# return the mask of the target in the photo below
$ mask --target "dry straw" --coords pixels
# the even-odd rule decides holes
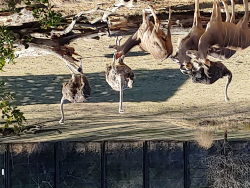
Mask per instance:
[[[84,142],[78,141],[80,142],[60,142],[59,149],[61,154],[65,154],[69,153],[73,151],[76,151],[77,153],[81,153],[83,154],[87,152],[95,152],[97,153],[101,151],[101,143],[99,142]]]
[[[153,150],[153,151],[161,149],[174,150],[179,149],[183,147],[183,143],[181,142],[176,142],[160,141],[150,141],[149,144],[149,150]]]
[[[195,139],[196,139],[197,144],[198,144],[201,148],[208,149],[212,146],[214,141],[213,138],[213,131],[207,130],[197,130]]]
[[[106,148],[108,151],[117,150],[124,150],[135,149],[142,148],[143,147],[143,143],[142,141],[136,142],[130,141],[132,142],[124,141],[119,141],[115,142],[109,142],[106,144]]]
[[[49,147],[49,143],[14,143],[16,144],[11,144],[10,150],[12,153],[12,154],[16,155],[21,154],[25,154],[29,155],[31,154],[40,153]]]
[[[92,142],[77,142],[75,145],[75,149],[77,153],[93,152],[96,152],[97,153],[101,151],[101,145],[100,143]]]

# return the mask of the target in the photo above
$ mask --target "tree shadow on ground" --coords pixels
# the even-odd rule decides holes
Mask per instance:
[[[133,52],[128,52],[126,55],[126,57],[130,57],[141,56],[149,55],[150,53],[142,51],[135,51]],[[113,60],[113,54],[105,54],[104,57],[108,58],[112,58]]]
[[[6,85],[2,88],[0,88],[0,92],[14,92],[15,98],[12,104],[21,105],[44,104],[55,104],[59,103],[62,96],[61,91],[63,82],[67,82],[71,78],[71,74],[66,74],[62,75],[39,75],[17,76],[11,76],[1,77],[0,80],[5,81]],[[135,82],[132,89],[128,89],[124,91],[124,101],[136,102],[151,101],[156,102],[165,101],[172,96],[178,89],[188,78],[179,71],[179,69],[166,69],[150,70],[140,69],[138,70],[134,70],[135,78]],[[114,91],[107,83],[105,77],[105,72],[100,72],[98,73],[93,73],[85,74],[91,84],[92,92],[89,102],[93,103],[104,102],[117,102],[119,99],[119,92]]]

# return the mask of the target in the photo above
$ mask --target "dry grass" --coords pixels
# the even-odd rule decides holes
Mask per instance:
[[[101,151],[101,145],[100,143],[90,142],[77,142],[75,146],[75,149],[77,153],[95,152],[97,153]]]
[[[249,49],[241,52],[237,52],[236,56],[225,63],[233,73],[234,77],[232,82],[229,87],[229,96],[231,100],[228,104],[224,102],[223,90],[225,83],[224,78],[211,85],[203,85],[193,84],[190,80],[186,80],[179,84],[177,82],[182,75],[177,69],[179,68],[169,59],[163,62],[156,61],[149,55],[141,54],[139,48],[135,48],[131,50],[131,55],[126,57],[126,61],[130,64],[132,69],[136,71],[137,75],[136,85],[130,92],[126,90],[125,103],[126,114],[117,114],[117,98],[112,96],[118,96],[118,93],[113,94],[102,78],[104,78],[104,66],[112,60],[107,56],[113,53],[106,48],[115,40],[104,36],[98,41],[90,41],[80,40],[76,43],[70,45],[76,49],[76,51],[84,57],[84,70],[91,82],[93,88],[94,94],[89,103],[83,104],[66,104],[65,109],[67,121],[65,125],[57,125],[60,118],[59,106],[61,93],[51,96],[51,92],[45,90],[36,94],[32,94],[30,100],[34,95],[37,97],[45,96],[41,104],[37,102],[41,99],[36,99],[34,105],[26,105],[24,102],[21,108],[27,118],[27,125],[41,124],[47,127],[55,127],[62,130],[62,134],[34,135],[24,135],[19,138],[13,138],[3,141],[8,142],[18,142],[21,140],[32,142],[36,139],[43,141],[63,139],[72,139],[81,138],[85,141],[95,140],[100,141],[107,139],[130,139],[134,140],[139,139],[156,139],[189,140],[194,138],[194,132],[188,130],[195,128],[206,129],[208,127],[215,131],[219,127],[240,125],[242,121],[249,122],[249,113],[250,109],[249,102],[249,89],[245,86],[249,84]],[[52,78],[51,74],[56,74],[58,77],[57,81],[53,82],[54,91],[60,90],[61,83],[62,81],[60,77],[66,78],[69,73],[65,65],[55,57],[51,56],[44,56],[37,58],[29,58],[17,59],[18,64],[6,66],[6,71],[0,75],[7,78],[9,83],[15,85],[12,80],[12,76],[19,77],[19,84],[23,84],[22,88],[19,87],[21,100],[25,94],[29,95],[30,90],[39,88],[38,91],[42,90],[48,86],[41,82],[41,86],[38,87],[30,82],[26,82],[25,79],[38,84],[40,80]],[[85,2],[76,3],[69,6],[63,5],[66,11],[70,9],[77,12],[84,9],[92,9],[98,1],[83,1]],[[146,75],[151,75],[152,83],[156,83],[155,87],[148,87],[148,83],[145,80]],[[172,36],[173,45],[175,49],[177,39],[184,36]],[[166,3],[162,7],[168,6],[169,1],[158,1],[154,6],[160,6],[160,3]],[[33,149],[24,149],[22,147],[14,149],[18,152],[25,150],[31,151]],[[102,6],[112,6],[113,1],[101,1],[108,4]],[[108,149],[114,149],[121,146],[114,143]],[[79,144],[78,151],[83,152],[87,150]],[[128,143],[122,147],[128,148],[137,147]],[[249,137],[248,133],[242,134],[238,134],[239,138],[244,137]],[[164,91],[164,87],[169,85],[174,86]],[[81,8],[80,3],[87,5],[91,3],[91,6],[85,6]],[[112,102],[106,100],[105,97],[111,98]],[[57,102],[51,99],[48,97],[54,97]],[[73,8],[79,5],[79,10]],[[48,77],[39,77],[42,75],[48,75]],[[176,1],[177,4],[184,1]],[[32,78],[28,75],[36,75]],[[128,13],[129,9],[124,8]],[[161,86],[156,85],[160,82]],[[146,91],[142,94],[140,91]],[[139,9],[141,14],[141,6]]]
[[[96,4],[100,4],[100,8],[104,10],[113,6],[117,1],[113,0],[90,0],[83,1],[71,0],[50,0],[49,2],[53,5],[55,5],[55,9],[65,15],[69,15],[78,13],[81,11],[88,10],[92,9],[98,5]],[[119,10],[119,14],[130,15],[137,14],[141,14],[141,10],[145,8],[149,5],[153,6],[155,9],[160,11],[165,9],[170,6],[186,5],[193,4],[194,4],[194,1],[190,0],[175,0],[177,1],[169,0],[154,0],[156,1],[148,0],[144,1],[142,0],[138,0],[136,5],[131,9],[126,8],[122,8]],[[17,7],[24,6],[24,0],[0,0],[0,5],[4,5],[6,8],[6,6],[9,2],[13,2],[17,3]],[[204,3],[204,4],[214,2],[211,0],[200,0],[200,4]]]
[[[228,68],[233,71],[234,78],[229,88],[229,96],[231,100],[228,104],[223,101],[224,97],[223,89],[225,85],[225,79],[222,79],[212,85],[203,85],[193,84],[189,79],[180,85],[176,83],[182,75],[176,69],[176,65],[168,59],[163,63],[153,60],[150,55],[136,56],[127,56],[126,60],[136,73],[136,86],[131,90],[125,91],[125,103],[124,107],[126,113],[122,115],[117,113],[118,103],[118,93],[110,93],[112,92],[105,82],[104,66],[112,60],[104,56],[111,53],[107,48],[108,44],[113,43],[113,38],[103,37],[98,41],[87,42],[83,40],[77,43],[72,45],[84,58],[84,70],[91,82],[94,93],[89,103],[81,104],[66,104],[65,109],[66,121],[65,125],[58,125],[58,121],[61,117],[59,108],[61,94],[56,94],[55,97],[56,102],[50,99],[51,93],[46,91],[38,92],[35,96],[45,95],[41,104],[37,103],[37,98],[34,105],[23,105],[19,108],[24,112],[27,119],[27,125],[33,125],[38,123],[51,128],[55,127],[62,131],[62,134],[36,135],[29,135],[16,139],[8,139],[8,141],[16,142],[22,140],[28,142],[32,142],[35,138],[44,141],[62,139],[77,139],[87,141],[99,141],[107,139],[132,139],[130,140],[144,139],[148,140],[153,139],[190,140],[194,140],[194,131],[189,131],[189,129],[205,128],[210,127],[214,130],[225,125],[239,126],[243,121],[248,122],[250,108],[249,104],[250,96],[248,95],[249,91],[245,86],[249,84],[249,61],[244,59],[244,63],[238,64],[233,60],[227,64]],[[37,84],[41,83],[42,85],[38,87],[26,81],[18,81],[26,87],[18,88],[22,97],[33,88],[39,88],[39,91],[48,86],[42,84],[49,78],[45,76],[41,77],[38,75],[46,75],[51,76],[52,72],[58,76],[57,81],[50,83],[56,88],[52,91],[60,90],[62,80],[59,77],[65,78],[69,77],[69,72],[62,62],[55,57],[45,57],[22,59],[17,59],[18,63],[15,65],[10,65],[6,66],[6,71],[2,75],[9,79],[14,75],[21,79],[33,80]],[[155,84],[159,82],[163,85],[152,87],[148,87],[148,82],[143,80],[149,74]],[[249,137],[249,133],[245,131],[239,134],[234,134],[234,137],[238,136],[238,138]],[[114,99],[112,102],[106,102],[106,97]],[[137,54],[138,48],[133,48],[132,53]],[[169,96],[165,95],[173,90],[177,90]],[[162,86],[174,85],[165,90]],[[238,55],[239,60],[243,61],[244,56]],[[220,139],[219,133],[214,139]],[[173,36],[174,41],[180,36]],[[35,77],[29,77],[29,74],[36,75]],[[145,91],[142,96],[139,91]],[[106,92],[109,95],[103,95],[102,92]],[[14,67],[19,65],[19,70]],[[11,80],[7,83],[14,84]],[[94,58],[94,62],[89,60]],[[248,51],[243,54],[249,54]],[[134,100],[128,101],[129,98]],[[44,82],[40,82],[43,78]]]
[[[77,153],[81,153],[83,154],[87,152],[95,152],[97,153],[101,151],[101,144],[98,142],[61,142],[59,146],[60,148],[59,150],[64,154],[69,153],[73,151],[76,151]],[[62,155],[61,157],[63,157]]]
[[[180,11],[194,10],[194,1],[188,0],[179,0],[175,1],[171,0],[154,0],[156,1],[149,0],[145,1],[141,0],[138,0],[133,8],[122,7],[118,9],[115,13],[116,13],[124,17],[131,15],[141,15],[143,9],[148,8],[148,5],[150,5],[159,13],[168,11],[168,7],[181,7]],[[85,1],[69,0],[50,0],[50,4],[54,5],[54,10],[61,13],[64,16],[71,16],[76,14],[82,11],[90,10],[94,8],[99,4],[99,8],[103,10],[109,9],[113,7],[116,1],[114,0],[111,1],[107,0],[89,0]],[[213,0],[200,0],[200,9],[206,12],[208,11],[211,12],[212,4]],[[12,1],[18,3],[15,7],[21,7],[25,5],[23,0],[0,0],[0,8],[7,8],[8,3]],[[89,20],[93,20],[98,17],[100,17],[104,14],[101,12],[95,12],[84,16],[86,16]],[[237,4],[235,8],[236,12],[243,9],[243,7],[241,4]],[[230,11],[231,7],[229,6]],[[222,8],[223,10],[223,5]]]
[[[239,187],[250,188],[250,183],[249,178],[250,170],[249,166],[250,160],[249,161],[250,157],[247,153],[242,154],[231,152],[233,151],[228,151],[227,155],[218,154],[218,153],[208,157],[204,160],[205,163],[208,168],[207,171],[207,177],[211,182],[211,187],[215,188],[234,187],[234,188]]]
[[[210,131],[206,130],[208,131],[203,130],[203,131],[200,130],[196,132],[196,138],[195,138],[197,143],[201,148],[208,149],[212,146],[214,141],[213,138],[213,133],[214,135],[213,131]]]
[[[155,141],[149,143],[149,150],[154,150],[152,151],[158,150],[163,148],[166,149],[171,150],[175,150],[181,148],[182,148],[183,144],[182,142],[178,143],[180,142],[168,142],[164,141],[154,142]]]
[[[90,1],[80,1],[76,2],[75,0],[66,1],[58,0],[51,0],[51,3],[55,5],[57,10],[63,14],[64,15],[76,14],[77,13],[84,10],[88,10],[92,9],[97,6],[98,2],[100,5],[100,9],[106,10],[107,9],[113,7],[116,1],[103,0],[103,1],[96,0]],[[124,7],[120,8],[117,12],[122,15],[126,16],[130,15],[134,15],[141,14],[141,10],[149,7],[147,6],[150,5],[156,10],[159,12],[166,11],[167,7],[172,6],[174,7],[180,5],[185,5],[194,4],[194,1],[190,0],[179,0],[175,1],[171,0],[161,0],[149,1],[138,0],[136,6],[131,9]],[[204,1],[200,1],[200,3],[209,3],[214,2],[211,0],[202,0]],[[94,15],[92,13],[92,16],[97,16],[95,12]]]
[[[21,154],[21,153],[29,155],[33,153],[40,153],[45,150],[48,146],[48,144],[46,143],[20,143],[18,144],[11,144],[10,151],[15,155]]]
[[[244,123],[243,126],[243,130],[247,131],[248,133],[250,130],[250,122],[246,122],[248,123]]]
[[[132,149],[141,148],[143,147],[143,143],[142,141],[138,142],[129,142],[127,141],[123,142],[125,141],[121,142],[114,142],[110,141],[112,142],[108,142],[106,146],[108,148],[105,148],[109,151],[121,149],[124,150]]]

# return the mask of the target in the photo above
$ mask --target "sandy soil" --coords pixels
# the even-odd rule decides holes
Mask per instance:
[[[60,116],[59,103],[60,103],[62,83],[71,77],[64,63],[52,56],[17,59],[16,65],[9,65],[5,67],[5,72],[1,73],[1,78],[7,81],[6,87],[10,90],[15,90],[16,96],[16,103],[25,114],[27,121],[24,125],[40,125],[46,128],[57,128],[63,133],[51,132],[35,135],[24,135],[5,139],[1,141],[24,141],[68,139],[98,140],[109,139],[156,139],[191,140],[195,138],[197,130],[208,129],[215,131],[215,139],[221,137],[224,126],[233,132],[231,136],[238,138],[248,137],[248,127],[250,123],[250,96],[248,87],[250,83],[249,76],[250,69],[249,64],[249,50],[242,51],[229,61],[224,62],[233,74],[233,80],[229,87],[230,102],[224,102],[224,89],[226,78],[222,79],[211,85],[193,84],[190,79],[179,71],[178,66],[169,59],[162,62],[154,59],[150,54],[142,52],[137,46],[128,54],[125,60],[134,71],[136,78],[134,86],[131,90],[125,90],[124,105],[125,114],[118,114],[118,92],[113,91],[105,80],[105,66],[112,61],[112,52],[106,46],[114,42],[114,38],[109,38],[105,36],[98,40],[82,40],[71,45],[84,57],[84,71],[92,87],[92,94],[89,102],[81,104],[73,104],[69,103],[64,105],[66,120],[64,125],[59,125]],[[174,45],[179,36],[173,36]]]
[[[39,141],[62,140],[68,139],[75,140],[89,140],[122,139],[160,139],[183,140],[194,140],[199,132],[205,130],[213,130],[215,139],[220,139],[225,128],[229,130],[229,137],[237,139],[248,138],[250,127],[250,97],[249,93],[250,77],[250,66],[249,49],[239,52],[232,58],[224,63],[233,72],[233,78],[228,91],[230,102],[224,102],[224,89],[227,78],[223,78],[211,85],[193,84],[189,78],[180,72],[177,65],[169,59],[162,62],[154,59],[150,54],[142,52],[138,47],[133,48],[124,60],[134,71],[136,78],[133,89],[124,91],[124,114],[118,114],[118,92],[113,91],[105,80],[105,68],[107,64],[112,62],[112,51],[106,47],[114,43],[114,39],[104,36],[99,40],[83,39],[71,44],[79,54],[84,57],[83,62],[84,73],[90,82],[92,89],[92,94],[89,102],[81,104],[73,104],[69,103],[64,105],[66,122],[63,126],[58,123],[61,117],[60,112],[61,87],[63,82],[68,81],[71,77],[70,73],[63,62],[53,56],[34,57],[22,58],[17,59],[15,65],[7,65],[0,78],[6,81],[6,90],[15,92],[17,101],[14,101],[25,114],[27,121],[24,125],[39,125],[46,129],[54,128],[59,129],[62,133],[54,131],[34,135],[29,134],[8,138],[0,138],[1,142]],[[175,49],[178,38],[184,36],[176,35],[173,38],[173,44]]]

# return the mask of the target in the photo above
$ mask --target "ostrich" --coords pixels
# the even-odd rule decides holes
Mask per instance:
[[[228,95],[227,94],[227,90],[230,83],[232,79],[232,74],[230,70],[222,63],[218,61],[217,62],[211,61],[209,61],[209,67],[207,64],[203,64],[198,62],[194,62],[199,66],[194,66],[194,63],[186,63],[185,61],[184,65],[181,65],[180,67],[180,71],[184,74],[188,75],[192,80],[193,83],[212,84],[218,80],[219,79],[225,77],[223,76],[228,76],[228,79],[225,88],[225,101],[229,101]]]
[[[115,65],[115,62],[117,53],[115,51],[113,58],[113,63],[109,65],[110,64],[107,64],[106,69],[106,80],[107,82],[111,87],[113,89],[116,91],[120,91],[119,114],[120,113],[124,113],[123,108],[122,110],[123,94],[123,90],[127,88],[132,88],[133,83],[134,79],[134,74],[131,69],[131,68],[126,65],[123,61],[123,58],[120,57],[118,60],[119,60],[119,65]],[[116,44],[118,40],[118,36],[116,39]]]
[[[62,124],[64,123],[64,117],[63,104],[65,100],[67,100],[73,103],[81,103],[86,102],[88,97],[89,97],[91,92],[91,88],[89,83],[87,79],[84,75],[82,69],[82,61],[80,60],[79,59],[80,65],[77,71],[81,74],[76,74],[67,66],[70,71],[72,75],[72,78],[67,82],[63,83],[62,94],[61,103],[60,108],[62,117],[59,123]]]
[[[154,11],[152,7],[149,6],[149,9],[144,9],[142,13],[142,23],[138,30],[129,38],[127,40],[123,45],[109,45],[109,48],[113,48],[117,51],[116,58],[117,59],[120,57],[125,57],[125,56],[134,46],[139,45],[143,51],[147,51],[156,59],[164,60],[170,56],[173,52],[173,48],[171,40],[171,34],[170,30],[171,24],[171,14],[172,10],[170,8],[169,10],[169,16],[168,25],[167,36],[160,28],[160,22]],[[149,21],[149,16],[146,16],[146,11],[150,11],[152,13],[154,20],[154,25],[153,23]]]

